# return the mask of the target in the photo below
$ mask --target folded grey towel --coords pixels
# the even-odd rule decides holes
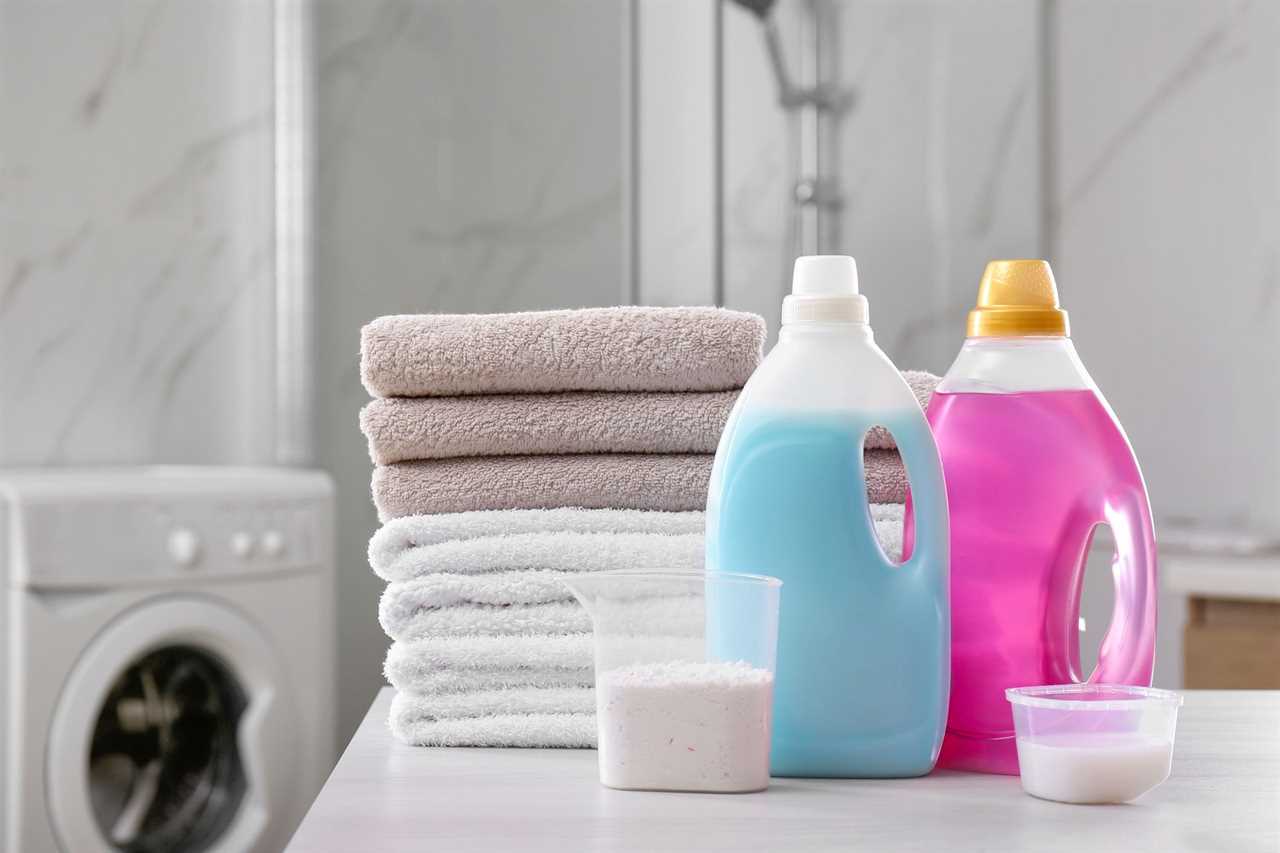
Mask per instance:
[[[940,379],[936,375],[923,371],[908,370],[902,372],[902,377],[906,380],[922,410],[926,409]],[[896,449],[896,445],[890,433],[881,427],[876,427],[868,432],[864,447],[868,449]]]
[[[713,458],[711,454],[586,454],[582,455],[545,455],[514,457],[476,457],[396,463],[375,468],[372,484],[373,497],[381,521],[410,515],[488,510],[527,509],[566,507],[683,511],[704,509]]]
[[[362,380],[373,396],[438,396],[590,390],[613,391],[715,391],[741,388],[760,361],[766,334],[765,322],[758,315],[715,308],[672,308],[622,307],[481,315],[395,315],[378,318],[362,329]]]
[[[869,502],[873,504],[903,504],[906,498],[907,480],[905,468],[897,450],[872,449],[864,451],[864,472]]]
[[[561,456],[483,457],[405,462],[375,468],[371,489],[381,522],[406,516],[486,510],[530,509],[565,507],[684,511],[704,508],[713,457],[707,454],[600,454]],[[897,450],[867,450],[863,456],[869,500],[873,503],[900,504],[905,501],[907,478]]]
[[[586,392],[551,394],[486,395],[434,398],[394,398],[373,400],[361,413],[360,421],[374,463],[383,465],[406,460],[499,455],[615,453],[713,453],[738,392],[726,391],[698,393],[660,393]]]

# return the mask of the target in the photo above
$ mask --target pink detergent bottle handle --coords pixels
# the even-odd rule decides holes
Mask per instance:
[[[1100,648],[1097,666],[1089,678],[1089,682],[1150,686],[1152,679],[1157,617],[1157,549],[1148,501],[1145,493],[1129,488],[1108,496],[1103,507],[1103,515],[1113,534],[1116,552],[1112,567],[1115,601],[1110,626]]]

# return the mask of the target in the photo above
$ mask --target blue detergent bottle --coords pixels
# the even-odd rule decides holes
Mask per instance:
[[[950,644],[948,517],[942,469],[930,429],[904,378],[874,342],[865,298],[858,293],[856,263],[848,256],[810,256],[795,261],[792,293],[784,300],[780,340],[748,382],[731,415],[716,454],[707,509],[707,570],[768,574],[782,579],[771,755],[772,775],[811,777],[911,777],[930,773],[940,750],[948,709]],[[875,536],[864,480],[863,447],[866,431],[879,424],[893,434],[909,476],[915,524],[913,553],[904,564],[889,560]],[[708,642],[714,655],[731,657],[736,649],[750,649],[757,625],[736,615],[732,600],[708,598]]]

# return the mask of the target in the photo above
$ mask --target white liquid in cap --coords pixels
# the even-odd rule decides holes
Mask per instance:
[[[1126,733],[1079,733],[1016,739],[1022,785],[1028,793],[1041,798],[1071,803],[1108,803],[1129,801],[1154,788],[1169,776],[1173,742]]]

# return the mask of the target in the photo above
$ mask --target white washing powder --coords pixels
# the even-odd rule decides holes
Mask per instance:
[[[725,792],[759,791],[768,787],[773,674],[743,662],[670,661],[626,666],[606,671],[597,677],[600,781],[608,787],[626,789]]]
[[[1173,742],[1131,734],[1081,733],[1040,736],[1032,739],[1017,738],[1017,747],[1022,785],[1028,793],[1041,798],[1071,803],[1112,803],[1132,800],[1163,782],[1170,773]]]

